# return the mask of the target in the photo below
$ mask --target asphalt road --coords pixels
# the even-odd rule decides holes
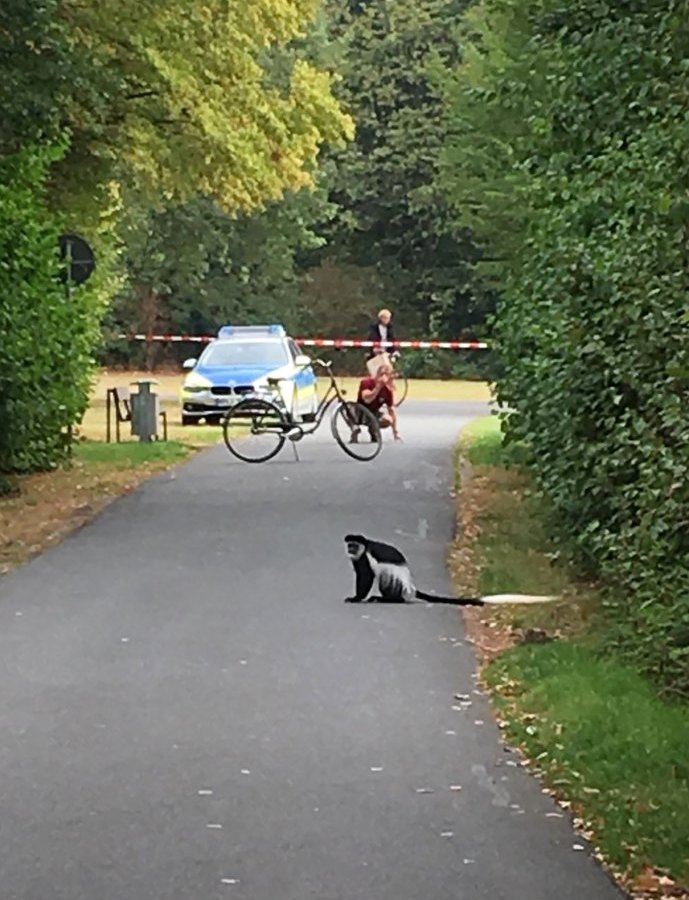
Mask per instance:
[[[0,582],[0,899],[7,900],[477,900],[618,900],[621,895],[591,857],[558,809],[501,745],[485,699],[474,692],[472,651],[462,638],[461,616],[450,607],[350,605],[341,602],[353,585],[341,538],[352,530],[397,543],[407,554],[421,588],[447,592],[446,547],[452,535],[451,447],[462,424],[485,408],[478,404],[408,403],[403,409],[404,444],[388,443],[374,464],[347,459],[326,433],[301,443],[299,464],[287,448],[264,467],[242,464],[220,447],[206,451],[172,474],[163,474],[108,508],[97,520]],[[458,711],[454,693],[469,694],[471,705]]]

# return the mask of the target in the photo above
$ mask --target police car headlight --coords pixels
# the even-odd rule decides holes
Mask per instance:
[[[184,380],[182,384],[182,393],[196,393],[208,390],[211,386],[211,381],[195,372],[191,372]]]

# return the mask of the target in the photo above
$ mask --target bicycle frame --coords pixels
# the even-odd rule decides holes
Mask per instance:
[[[345,397],[330,369],[330,365],[326,365],[320,360],[316,360],[315,363],[327,371],[330,381],[328,388],[324,396],[319,402],[311,428],[305,428],[301,425],[293,425],[292,428],[297,427],[301,429],[304,435],[309,435],[314,433],[321,424],[327,411],[335,400],[345,403]]]
[[[341,390],[330,368],[330,364],[320,360],[314,360],[311,364],[315,364],[327,371],[330,381],[328,388],[324,397],[320,400],[312,423],[304,423],[286,422],[274,423],[270,422],[261,425],[261,432],[276,432],[284,434],[300,432],[302,436],[314,434],[322,423],[326,413],[334,401],[345,402],[345,392]],[[269,395],[275,396],[279,394],[278,387],[279,381],[286,379],[268,379]],[[304,424],[311,425],[304,428]]]

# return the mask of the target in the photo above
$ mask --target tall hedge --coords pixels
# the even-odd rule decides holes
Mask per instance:
[[[0,473],[15,473],[54,467],[65,456],[67,426],[78,421],[86,408],[91,370],[90,353],[96,333],[98,318],[90,306],[88,291],[76,288],[69,302],[59,279],[57,241],[60,230],[56,218],[48,211],[44,190],[47,167],[57,154],[26,150],[20,154],[0,160]]]
[[[689,693],[689,252],[688,3],[683,0],[484,0],[475,10],[474,55],[469,54],[453,100],[464,127],[450,158],[461,159],[455,189],[470,183],[484,226],[493,247],[505,255],[497,328],[505,370],[499,396],[516,410],[508,419],[508,435],[528,442],[536,481],[551,500],[562,532],[575,546],[578,559],[610,587],[607,606],[609,643],[672,690]]]

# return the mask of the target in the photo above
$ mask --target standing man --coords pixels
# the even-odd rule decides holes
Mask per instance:
[[[377,419],[381,429],[391,427],[395,440],[400,440],[397,424],[397,417],[394,400],[393,373],[392,366],[384,362],[378,369],[375,375],[361,379],[358,392],[357,402],[367,408]],[[356,442],[356,433],[353,437],[353,441]]]
[[[377,320],[369,325],[367,340],[372,341],[394,341],[395,339],[392,321],[392,314],[390,310],[386,309],[381,309],[378,314]],[[389,352],[389,348],[369,348],[368,359],[383,352]]]

